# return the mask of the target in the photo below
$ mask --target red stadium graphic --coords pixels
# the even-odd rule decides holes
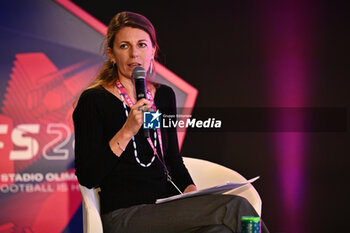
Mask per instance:
[[[16,193],[0,201],[2,208],[0,216],[2,220],[6,219],[5,213],[10,213],[16,208],[16,214],[11,216],[12,221],[0,226],[5,232],[11,229],[16,232],[22,229],[26,232],[47,232],[47,227],[50,226],[50,232],[62,232],[79,206],[81,199],[73,169],[60,173],[44,173],[38,177],[38,173],[30,172],[25,172],[29,166],[41,163],[43,159],[54,163],[60,160],[67,160],[69,152],[68,145],[73,131],[71,119],[71,114],[74,102],[83,87],[92,81],[86,78],[97,68],[93,66],[87,66],[90,61],[84,61],[59,71],[50,59],[44,53],[30,53],[28,54],[17,54],[12,71],[3,103],[1,119],[2,125],[6,127],[2,135],[7,137],[1,140],[4,145],[11,145],[7,148],[3,146],[0,167],[2,174],[1,178],[2,192],[6,194]]]
[[[42,53],[31,53],[29,54],[17,54],[12,72],[3,103],[2,112],[2,119],[7,117],[11,126],[7,131],[12,131],[13,146],[14,148],[9,154],[10,162],[17,161],[15,168],[12,163],[7,166],[3,163],[0,165],[1,170],[5,171],[19,172],[24,169],[30,164],[44,156],[49,160],[53,158],[60,159],[66,158],[68,154],[68,150],[59,148],[65,146],[73,131],[71,119],[71,115],[75,99],[81,90],[92,81],[87,78],[97,68],[93,66],[85,67],[90,61],[84,61],[62,70],[58,70],[46,55]],[[48,151],[54,148],[53,152]],[[57,145],[58,141],[62,143]]]

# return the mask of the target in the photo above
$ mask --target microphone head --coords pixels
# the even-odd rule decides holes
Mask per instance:
[[[132,77],[135,79],[145,79],[146,76],[146,72],[144,68],[140,66],[139,66],[135,68],[134,68],[132,72]]]

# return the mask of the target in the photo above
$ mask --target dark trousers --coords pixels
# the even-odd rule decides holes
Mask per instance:
[[[241,232],[241,227],[240,220],[242,216],[258,216],[255,210],[245,198],[233,195],[205,195],[203,196],[195,197],[158,204],[146,204],[134,206],[128,208],[115,210],[107,214],[102,215],[104,233],[218,233]],[[269,232],[264,223],[261,222],[262,233],[267,233]]]

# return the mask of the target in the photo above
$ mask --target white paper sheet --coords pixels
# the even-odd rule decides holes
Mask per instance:
[[[236,183],[226,182],[225,184],[212,187],[209,188],[182,194],[177,195],[166,198],[156,200],[156,204],[164,203],[167,202],[175,200],[181,199],[198,196],[210,194],[217,194],[224,193],[226,192],[237,188],[253,182],[260,178],[259,176],[256,177],[251,179],[246,182],[242,183]]]

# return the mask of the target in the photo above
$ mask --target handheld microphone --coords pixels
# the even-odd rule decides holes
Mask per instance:
[[[146,72],[144,68],[142,67],[137,67],[133,70],[132,74],[135,83],[136,93],[137,100],[139,100],[143,98],[146,98],[145,83]]]
[[[142,67],[135,67],[132,73],[132,77],[134,78],[134,82],[135,84],[137,101],[143,98],[147,99],[146,98],[146,93],[145,82],[146,72],[144,68]],[[149,131],[148,129],[144,129],[144,135],[147,139],[149,136]]]

